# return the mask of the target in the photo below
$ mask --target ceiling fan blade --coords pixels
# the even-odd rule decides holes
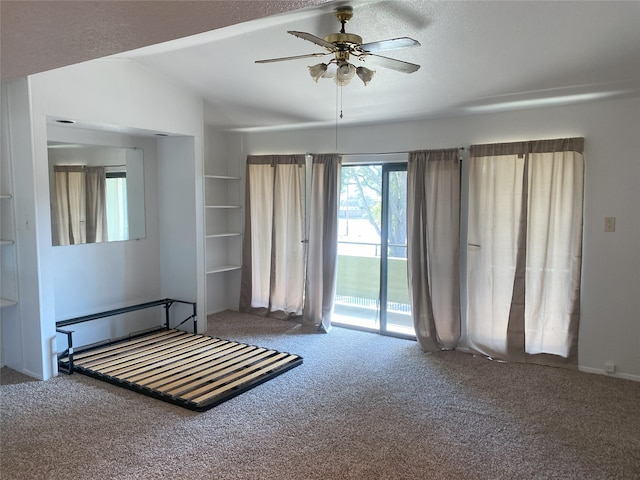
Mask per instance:
[[[331,52],[335,51],[336,47],[332,43],[328,42],[321,38],[305,32],[293,31],[288,31],[288,33],[293,35],[297,37],[311,42],[322,47],[326,48]]]
[[[377,52],[396,49],[403,48],[412,47],[421,45],[418,41],[408,37],[401,37],[399,38],[391,39],[368,43],[360,45],[360,49],[366,52]]]
[[[270,63],[284,61],[316,57],[320,57],[328,55],[330,52],[325,53],[316,53],[301,55],[286,57],[277,58],[260,60],[255,61],[255,63]]]
[[[382,67],[391,69],[405,73],[412,73],[416,71],[420,68],[420,65],[415,64],[379,55],[371,54],[364,54],[358,58],[366,63],[370,63]]]

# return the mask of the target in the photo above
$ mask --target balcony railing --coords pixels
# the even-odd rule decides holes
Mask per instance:
[[[338,241],[338,269],[335,310],[338,323],[342,323],[377,329],[379,325],[380,263],[380,244],[367,242]],[[413,326],[408,295],[407,274],[407,262],[406,258],[388,257],[387,288],[387,330],[405,334],[413,334]],[[404,248],[406,253],[406,245],[389,244],[389,247]]]

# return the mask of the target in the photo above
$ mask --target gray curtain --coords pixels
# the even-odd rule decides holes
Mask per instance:
[[[243,261],[239,310],[281,317],[293,317],[302,315],[304,294],[305,230],[305,155],[248,156],[246,170],[245,226],[243,242]]]
[[[314,154],[312,162],[311,195],[307,263],[306,268],[304,322],[317,325],[321,331],[328,332],[331,327],[331,317],[334,305],[337,273],[337,235],[340,173],[341,165],[341,157],[336,154]]]
[[[92,243],[106,241],[107,237],[106,208],[106,176],[104,167],[92,167],[55,165],[54,173],[55,203],[53,207],[53,245],[66,245]]]
[[[430,352],[455,348],[460,337],[459,243],[460,239],[460,177],[459,154],[458,149],[410,151],[407,170],[407,246],[409,295],[413,320],[417,338],[423,350]]]
[[[86,242],[91,243],[107,241],[106,193],[106,178],[105,167],[99,166],[97,167],[86,167],[86,217]]]
[[[571,366],[577,365],[582,241],[584,162],[582,138],[562,139],[472,146],[469,173],[469,202],[467,270],[467,334],[470,347],[477,352],[499,359]]]

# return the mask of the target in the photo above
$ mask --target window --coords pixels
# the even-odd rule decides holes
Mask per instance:
[[[127,200],[127,180],[125,171],[106,171],[106,190],[105,195],[106,201],[107,233],[108,241],[115,241],[126,240],[129,238],[128,225]]]

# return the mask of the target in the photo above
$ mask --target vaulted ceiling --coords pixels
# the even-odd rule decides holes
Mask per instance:
[[[179,82],[205,99],[207,123],[221,129],[264,130],[336,124],[363,124],[481,113],[640,95],[640,1],[552,1],[484,2],[401,0],[389,1],[361,0],[328,2],[318,1],[238,1],[2,2],[2,76],[22,75],[112,54],[141,63]],[[384,55],[422,65],[419,71],[409,74],[377,67],[373,80],[366,87],[356,77],[349,85],[339,88],[329,79],[321,79],[315,84],[306,67],[324,60],[312,58],[256,65],[255,60],[320,52],[324,49],[288,34],[288,30],[305,31],[321,38],[340,29],[333,12],[337,5],[353,5],[354,16],[345,29],[362,37],[364,42],[407,36],[418,40],[422,46],[385,52]],[[340,109],[344,115],[340,121],[335,116]]]

